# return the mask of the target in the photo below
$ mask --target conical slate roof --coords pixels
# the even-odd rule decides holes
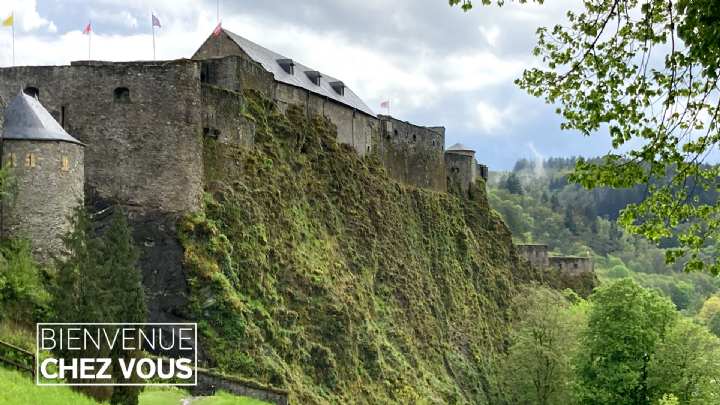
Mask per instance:
[[[446,152],[476,152],[472,149],[471,149],[460,143],[455,143],[446,150]]]
[[[22,92],[12,100],[5,110],[4,119],[4,126],[2,132],[2,139],[13,140],[54,141],[63,141],[83,145],[82,143],[67,133],[62,127],[40,103],[37,99],[29,96]]]

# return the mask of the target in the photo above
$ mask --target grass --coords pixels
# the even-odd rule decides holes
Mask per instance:
[[[214,396],[201,398],[192,402],[193,405],[270,405],[266,402],[262,401],[244,397],[239,397],[223,392],[219,392]],[[141,405],[145,405],[145,404],[141,402]]]
[[[42,387],[36,386],[31,378],[18,372],[0,368],[0,404],[9,405],[94,405],[100,404],[92,399],[72,390],[68,387]],[[140,405],[181,405],[181,400],[190,396],[186,391],[176,388],[148,388],[140,396]],[[268,405],[268,403],[245,397],[234,396],[223,391],[212,397],[202,397],[193,401],[192,405]]]
[[[97,405],[97,402],[79,393],[73,391],[66,387],[41,387],[35,386],[31,378],[18,372],[0,368],[0,403],[7,405],[28,405],[32,404],[53,405]]]
[[[456,184],[450,194],[407,187],[390,179],[375,155],[361,159],[354,150],[336,142],[336,130],[326,119],[309,119],[303,110],[291,108],[283,115],[268,101],[248,92],[246,113],[256,126],[254,148],[231,147],[207,138],[204,146],[205,188],[204,209],[183,219],[178,227],[190,289],[190,314],[199,321],[199,332],[212,368],[289,390],[291,403],[326,405],[338,403],[374,404],[378,403],[493,404],[494,380],[491,357],[502,347],[507,326],[506,309],[517,284],[513,272],[520,264],[511,249],[511,235],[499,217],[490,210],[481,180],[460,198]]]

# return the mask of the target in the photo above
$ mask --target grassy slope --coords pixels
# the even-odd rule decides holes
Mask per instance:
[[[27,405],[31,404],[54,405],[97,405],[97,402],[81,394],[75,392],[66,387],[39,387],[34,385],[34,381],[26,375],[0,368],[0,404],[11,405]]]
[[[286,117],[275,112],[271,104],[250,93],[247,115],[257,124],[256,148],[248,150],[207,142],[205,160],[208,187],[204,212],[184,220],[180,227],[191,288],[192,311],[201,324],[205,349],[214,366],[290,389],[292,403],[489,403],[492,381],[487,364],[501,343],[506,327],[504,310],[515,286],[511,271],[519,265],[511,250],[511,235],[499,218],[489,210],[483,187],[474,188],[471,200],[464,201],[452,195],[408,188],[391,181],[376,161],[359,158],[353,151],[336,143],[334,130],[327,122],[317,119],[311,122],[293,108]]]
[[[98,402],[72,390],[68,387],[41,387],[35,386],[31,378],[14,371],[0,368],[0,405],[98,405]],[[140,396],[140,405],[179,405],[182,399],[190,397],[188,393],[179,389],[166,389],[148,388]],[[215,396],[199,398],[191,403],[199,405],[270,405],[265,402],[243,397],[239,397],[221,392]]]

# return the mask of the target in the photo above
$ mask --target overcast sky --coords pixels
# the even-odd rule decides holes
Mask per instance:
[[[447,0],[224,0],[219,3],[223,27],[273,50],[344,81],[377,113],[382,112],[380,101],[390,99],[392,116],[421,125],[447,127],[446,144],[461,142],[477,150],[478,161],[489,163],[492,171],[510,168],[518,158],[583,155],[593,156],[607,152],[610,144],[602,133],[588,139],[574,133],[561,131],[553,107],[524,93],[512,83],[526,68],[537,63],[530,53],[535,43],[535,28],[563,22],[566,8],[578,3],[572,0],[553,0],[544,5],[507,4],[503,7],[477,7],[468,14],[448,6]],[[4,18],[14,10],[16,17],[16,65],[65,64],[72,60],[87,59],[87,37],[80,32],[90,19],[93,25],[92,59],[119,61],[152,59],[151,11],[159,18],[163,26],[156,34],[157,59],[188,58],[216,26],[216,1],[210,0],[0,0],[0,17]],[[0,66],[11,66],[11,30],[6,28],[0,31]]]

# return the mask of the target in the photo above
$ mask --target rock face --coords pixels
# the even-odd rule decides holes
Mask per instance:
[[[0,218],[0,236],[33,240],[33,252],[39,261],[48,262],[53,254],[59,254],[62,250],[62,238],[69,229],[69,218],[75,208],[83,203],[84,167],[84,145],[65,132],[62,128],[36,99],[25,94],[20,94],[13,99],[4,113],[4,123],[0,140],[0,165],[8,167],[11,181],[10,197],[3,200]]]
[[[190,286],[190,305],[194,318],[203,320],[207,366],[250,377],[265,383],[288,388],[292,404],[385,403],[491,404],[493,400],[491,361],[501,347],[507,327],[507,307],[515,288],[520,259],[514,253],[508,228],[488,206],[482,181],[469,185],[466,194],[452,194],[405,186],[390,178],[380,161],[360,158],[351,148],[337,143],[332,123],[318,117],[309,119],[301,108],[292,108],[282,115],[270,101],[249,93],[247,113],[256,124],[255,148],[231,147],[209,139],[204,146],[206,197],[204,210],[185,219],[179,227]]]

